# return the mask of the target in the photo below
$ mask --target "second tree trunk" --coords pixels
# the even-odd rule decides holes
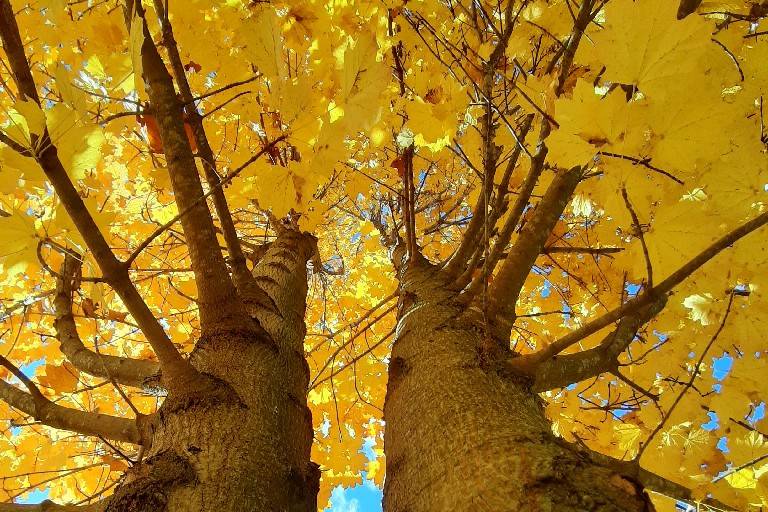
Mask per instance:
[[[384,412],[386,423],[384,446],[387,458],[387,473],[384,492],[384,510],[389,512],[486,511],[541,511],[574,512],[595,511],[638,512],[652,509],[642,488],[601,466],[596,465],[553,435],[540,398],[523,382],[500,376],[485,363],[490,349],[478,314],[464,309],[454,302],[455,295],[442,281],[438,270],[422,260],[405,270],[401,282],[401,297],[408,298],[401,305],[389,371],[389,379]]]

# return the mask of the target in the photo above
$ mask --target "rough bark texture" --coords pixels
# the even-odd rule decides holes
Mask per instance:
[[[539,399],[528,383],[501,377],[493,360],[503,351],[500,343],[486,341],[481,313],[456,306],[454,296],[438,271],[424,260],[417,259],[401,270],[401,307],[389,371],[389,380],[385,405],[387,469],[383,507],[389,512],[458,511],[638,511],[653,510],[640,486],[608,469],[593,463],[554,436]]]
[[[313,251],[314,238],[289,230],[280,236],[254,270],[254,275],[272,300],[272,310],[252,305],[252,314],[263,319],[264,332],[255,332],[250,325],[241,331],[231,330],[208,333],[199,341],[190,361],[196,369],[220,384],[207,395],[169,395],[149,427],[151,444],[141,463],[131,469],[106,508],[107,512],[198,511],[268,511],[315,512],[319,470],[309,459],[313,436],[311,414],[305,402],[308,382],[308,369],[301,350],[305,329],[303,318],[307,285],[306,263]]]

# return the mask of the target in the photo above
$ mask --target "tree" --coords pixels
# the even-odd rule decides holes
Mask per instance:
[[[305,331],[306,262],[317,252],[316,240],[289,221],[275,223],[276,239],[263,247],[254,269],[248,269],[212,153],[168,24],[162,22],[163,36],[179,88],[179,95],[151,36],[142,4],[130,2],[124,8],[134,57],[134,73],[145,81],[151,110],[143,114],[154,118],[166,164],[180,223],[196,286],[200,333],[188,358],[183,357],[138,291],[128,272],[133,262],[166,226],[153,233],[122,262],[115,256],[70,177],[79,163],[67,169],[58,148],[67,149],[61,133],[70,131],[76,105],[66,105],[57,126],[54,109],[44,112],[12,7],[8,1],[0,3],[0,35],[17,92],[16,111],[25,120],[20,139],[6,134],[8,145],[29,166],[39,165],[101,273],[95,278],[82,275],[83,256],[45,237],[37,244],[38,254],[46,243],[63,254],[64,260],[56,276],[54,305],[56,335],[72,366],[55,367],[65,380],[77,370],[108,379],[132,409],[133,418],[70,409],[57,404],[5,357],[0,363],[26,386],[26,392],[2,381],[2,399],[41,423],[112,442],[127,443],[140,447],[135,460],[115,446],[113,450],[134,465],[104,506],[104,510],[239,510],[246,509],[315,510],[319,471],[309,460],[312,438],[311,414],[305,400],[309,375],[302,348]],[[109,312],[113,319],[125,320],[129,313],[157,356],[157,363],[97,353],[84,346],[73,315],[72,294],[83,280],[107,283],[119,297],[128,314]],[[142,386],[154,379],[167,393],[162,404],[151,416],[140,412],[121,389],[121,385]],[[211,195],[227,247],[232,275],[226,266],[205,198]],[[209,189],[204,194],[184,119],[191,125]],[[95,318],[94,304],[80,303],[84,314]],[[50,373],[50,386],[56,391],[64,386]],[[276,147],[273,140],[255,158]],[[155,12],[164,20],[159,1]]]
[[[400,18],[421,40],[414,44],[433,53],[432,63],[468,86],[477,123],[451,132],[428,130],[426,121],[444,107],[410,70],[416,58],[404,42],[393,49],[400,89],[421,97],[429,112],[406,108],[412,139],[400,151],[406,191],[403,240],[396,228],[389,232],[399,283],[398,333],[392,348],[385,406],[387,471],[383,506],[389,511],[466,510],[653,510],[647,493],[655,492],[689,502],[695,499],[741,510],[766,503],[759,479],[766,454],[745,454],[728,466],[722,454],[711,452],[710,435],[695,423],[703,408],[745,430],[734,435],[763,443],[763,434],[745,421],[749,406],[743,399],[732,409],[724,406],[703,375],[710,367],[713,347],[737,351],[745,365],[764,364],[766,352],[752,332],[723,334],[750,314],[761,314],[752,301],[760,281],[738,255],[741,239],[768,223],[768,214],[753,203],[765,180],[765,138],[762,126],[749,120],[762,101],[749,61],[751,32],[734,26],[738,15],[719,13],[716,21],[690,15],[697,5],[613,0],[609,2],[587,1],[533,6],[526,1],[494,5],[449,5],[438,15],[409,5]],[[416,149],[437,151],[448,145],[479,178],[472,214],[458,218],[438,214],[436,230],[463,223],[455,249],[446,260],[429,261],[421,247],[430,247],[418,233],[415,177],[431,171],[415,163]],[[580,409],[629,412],[613,429],[594,429]],[[661,350],[652,338],[675,344],[669,365],[640,366]],[[558,294],[551,309],[540,305],[542,280],[549,294]],[[732,29],[742,40],[735,47],[720,40]],[[726,478],[733,488],[755,490],[739,494],[716,485]],[[741,258],[753,258],[762,252],[749,245]],[[546,391],[552,422],[538,396]],[[744,20],[765,14],[754,4]],[[738,189],[745,195],[731,203],[725,196]],[[725,184],[726,175],[744,182]]]
[[[45,487],[54,501],[33,508],[71,510],[309,510],[326,507],[331,487],[368,478],[383,484],[382,434],[387,460],[385,510],[673,510],[675,499],[728,510],[765,506],[765,441],[760,425],[766,352],[758,334],[765,312],[765,187],[768,170],[762,100],[766,85],[765,3],[643,0],[377,3],[139,2],[37,2],[15,8],[1,0],[0,29],[4,52],[0,169],[3,313],[0,416],[11,419],[0,446],[4,500]],[[359,452],[363,436],[379,456],[367,459]],[[715,362],[732,363],[725,380]],[[0,504],[0,510],[24,510],[28,505]]]

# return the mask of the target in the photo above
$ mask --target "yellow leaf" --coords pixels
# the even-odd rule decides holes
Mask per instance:
[[[585,165],[593,159],[597,151],[595,147],[581,138],[562,129],[558,129],[551,134],[547,139],[547,146],[549,150],[548,158],[562,168],[571,168],[575,166]]]
[[[725,480],[733,487],[737,489],[756,489],[758,481],[755,477],[754,470],[748,467],[733,473],[725,477]]]
[[[46,126],[46,116],[38,104],[30,100],[23,100],[15,103],[14,108],[26,121],[29,133],[37,135],[43,134]]]
[[[103,65],[97,56],[93,55],[88,60],[85,66],[86,71],[95,77],[101,79],[103,79],[107,77],[105,70]]]
[[[280,25],[274,9],[270,4],[258,4],[253,8],[254,14],[246,20],[245,26],[241,28],[241,34],[244,38],[246,43],[245,51],[249,58],[262,74],[272,80],[284,76],[283,47]]]
[[[27,263],[36,259],[37,235],[34,220],[23,213],[15,211],[8,217],[0,217],[0,261],[2,261],[6,269],[17,264],[22,262]]]
[[[71,79],[67,70],[60,62],[56,69],[55,77],[58,90],[62,97],[62,100],[69,106],[77,111],[81,115],[85,113],[86,107],[86,101],[85,94],[81,91],[72,86]]]
[[[45,176],[40,167],[37,163],[34,158],[21,155],[10,147],[5,146],[0,148],[0,164],[2,164],[2,173],[14,171],[17,180],[20,176],[27,182],[36,182],[37,185],[45,180]],[[0,191],[7,193],[11,193],[17,186],[16,180],[7,175],[0,180]]]
[[[104,136],[100,126],[93,124],[79,122],[77,113],[66,105],[58,104],[48,112],[48,128],[52,142],[57,146],[59,157],[65,169],[74,179],[83,179],[87,171],[95,167],[101,158],[101,147],[104,141]]]
[[[676,19],[677,3],[666,0],[616,0],[608,3],[606,10],[607,23],[605,28],[594,35],[595,49],[601,61],[606,67],[606,79],[619,83],[635,85],[645,94],[663,89],[679,75],[696,70],[701,63],[711,45],[710,25],[703,17],[689,16],[682,20]]]
[[[129,40],[131,60],[133,68],[134,86],[136,91],[144,91],[143,80],[143,75],[142,48],[144,41],[144,34],[143,30],[144,22],[138,15],[134,15],[131,24]]]
[[[391,73],[389,69],[378,56],[377,45],[375,37],[369,36],[358,39],[353,47],[347,48],[344,54],[341,87],[341,97],[346,119],[350,130],[369,129],[378,119],[381,107],[379,101],[379,97],[389,83]]]

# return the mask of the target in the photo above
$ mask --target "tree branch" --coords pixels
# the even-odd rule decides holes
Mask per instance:
[[[142,68],[147,92],[154,112],[163,146],[175,199],[180,211],[189,210],[180,220],[188,248],[197,287],[201,327],[204,333],[216,329],[240,329],[252,322],[237,294],[219,247],[212,219],[206,203],[199,200],[204,194],[192,150],[185,131],[183,119],[183,106],[177,97],[171,77],[168,72],[149,31],[143,9],[139,0],[135,5],[137,15],[131,23],[142,23],[143,41],[141,49]]]
[[[580,42],[586,28],[598,12],[591,12],[595,2],[594,0],[583,0],[575,21],[574,26],[562,53],[562,61],[557,84],[555,91],[555,96],[560,96],[562,93]],[[558,59],[554,59],[547,68],[546,73],[553,71]]]
[[[122,384],[137,387],[143,387],[148,379],[158,374],[160,367],[156,362],[99,354],[85,347],[77,331],[77,327],[72,312],[72,296],[79,271],[80,264],[72,255],[66,255],[57,280],[56,294],[53,303],[55,314],[54,326],[61,345],[61,349],[71,363],[80,370],[94,376],[111,379]]]
[[[222,188],[228,184],[250,165],[272,149],[278,143],[287,137],[282,135],[266,145],[258,152],[251,157],[237,168],[231,171],[214,187],[202,196],[194,203],[183,210],[155,230],[142,242],[133,251],[126,261],[126,265],[130,266],[144,249],[150,245],[156,238],[166,231],[199,204],[204,201],[214,193],[214,188]]]
[[[572,354],[556,356],[541,363],[536,369],[533,389],[538,392],[567,386],[615,369],[618,365],[618,356],[632,343],[639,328],[657,315],[665,306],[667,299],[666,295],[662,295],[657,301],[637,311],[622,318],[615,330],[604,338],[597,347]]]
[[[626,302],[621,306],[590,322],[539,351],[532,354],[518,357],[508,361],[507,366],[515,372],[524,374],[533,375],[537,366],[579,341],[627,315],[631,314],[656,301],[670,291],[703,265],[725,249],[729,247],[742,238],[768,223],[768,212],[764,212],[750,221],[744,224],[717,240],[680,268],[653,288],[649,288],[645,293]]]
[[[239,289],[256,286],[246,265],[246,261],[226,198],[223,190],[219,185],[221,180],[216,168],[216,163],[214,155],[203,126],[203,119],[195,103],[180,55],[171,24],[166,13],[162,0],[154,0],[155,9],[161,24],[162,34],[162,45],[166,48],[176,82],[179,88],[181,98],[186,108],[187,119],[193,130],[198,150],[198,155],[202,162],[205,179],[213,192],[213,202],[216,213],[219,220],[227,249],[235,283]]]
[[[69,178],[58,156],[57,150],[46,132],[42,136],[42,144],[36,145],[45,149],[35,156],[66,210],[94,257],[105,279],[116,291],[152,346],[163,368],[163,374],[171,388],[170,380],[176,378],[188,381],[194,379],[197,373],[187,361],[183,359],[129,278],[127,267],[116,258],[84,204],[81,198]],[[19,89],[20,95],[40,104],[36,88],[24,50],[13,10],[9,0],[0,0],[0,36],[12,70],[13,77]]]
[[[625,187],[622,187],[621,191],[622,197],[631,216],[633,223],[634,233],[639,239],[642,247],[644,258],[646,264],[647,282],[647,287],[653,287],[653,275],[652,264],[650,259],[649,252],[639,219],[630,201]]]
[[[695,380],[700,373],[703,362],[707,354],[725,327],[728,318],[730,314],[735,295],[732,291],[730,295],[726,310],[718,328],[712,336],[697,360],[690,378],[678,395],[660,422],[649,435],[647,439],[641,444],[635,460],[639,462],[642,456],[646,451],[655,437],[662,429],[675,410],[687,391],[692,387]]]
[[[561,216],[582,176],[582,167],[575,167],[557,174],[530,218],[523,228],[517,243],[512,247],[490,288],[491,308],[504,321],[513,318],[517,297],[536,259],[540,255],[551,232]]]
[[[488,258],[488,275],[492,274],[502,256],[506,257],[504,252],[520,220],[542,172],[547,151],[546,145],[540,142],[536,152],[531,160],[530,170],[516,198],[511,211],[504,222]],[[487,282],[487,275],[483,280],[475,279],[470,285],[469,289],[466,293],[466,299],[470,300],[478,293],[483,282]],[[546,128],[546,123],[542,127],[542,133]],[[459,279],[457,286],[463,284]]]
[[[50,401],[44,396],[30,379],[4,357],[0,355],[0,365],[5,367],[27,387],[28,392],[23,391],[0,379],[0,399],[12,406],[31,416],[36,420],[51,427],[75,432],[89,436],[99,436],[114,440],[136,444],[142,444],[141,436],[135,421],[119,417],[67,408]]]
[[[692,490],[686,487],[638,466],[635,461],[626,461],[618,460],[590,449],[583,445],[579,446],[567,443],[569,447],[585,455],[595,463],[614,470],[618,474],[638,482],[645,490],[657,493],[678,500],[689,503],[702,503],[706,505],[711,505],[723,510],[733,510],[733,508],[717,500],[712,499],[698,500],[694,499]]]
[[[506,26],[484,67],[483,82],[481,92],[482,100],[485,104],[485,112],[481,120],[481,125],[483,145],[483,169],[482,184],[483,188],[473,209],[472,218],[463,236],[459,247],[443,268],[448,278],[455,279],[465,272],[468,261],[472,256],[480,240],[482,233],[488,234],[493,228],[493,224],[488,223],[488,208],[490,203],[496,169],[496,164],[500,155],[500,148],[494,144],[496,127],[494,119],[493,92],[497,67],[506,50],[515,24],[512,18],[512,10],[515,2],[509,1],[506,6],[504,15]],[[525,137],[515,137],[520,140]],[[515,168],[513,163],[510,168]]]
[[[402,160],[403,176],[403,190],[401,197],[403,206],[406,241],[409,261],[419,253],[416,230],[415,209],[415,188],[413,182],[413,167],[414,147],[412,143],[406,148],[400,156]]]

